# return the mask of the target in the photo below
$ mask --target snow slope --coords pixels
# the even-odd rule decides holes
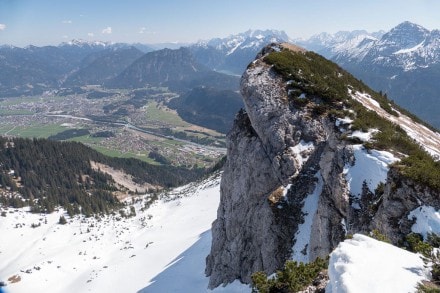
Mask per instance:
[[[346,240],[339,245],[332,253],[330,257],[329,272],[330,282],[326,289],[326,292],[339,293],[363,293],[402,292],[416,292],[417,283],[428,278],[429,274],[421,258],[418,254],[414,254],[386,243],[378,241],[363,235],[355,234],[352,239]]]
[[[204,274],[205,258],[210,249],[210,226],[215,217],[219,201],[219,187],[220,175],[198,184],[193,184],[172,191],[143,212],[142,209],[149,195],[134,204],[137,216],[125,219],[117,215],[105,217],[101,219],[77,217],[68,220],[68,225],[58,225],[60,215],[68,216],[61,210],[48,215],[31,214],[25,209],[8,209],[5,217],[0,217],[0,281],[8,282],[7,291],[12,293],[31,292],[197,292],[207,292],[208,279]],[[236,283],[226,288],[220,288],[212,292],[250,292],[250,287]],[[15,284],[7,280],[13,276],[22,279]],[[38,227],[32,228],[32,223]]]
[[[391,164],[398,160],[394,155],[387,151],[367,150],[361,145],[353,145],[353,150],[355,161],[353,165],[347,163],[344,168],[344,172],[351,195],[357,198],[359,197],[362,191],[362,187],[364,180],[371,191],[375,190],[380,182],[385,183],[390,164]]]
[[[412,227],[412,232],[422,234],[425,240],[430,232],[431,233],[440,234],[440,212],[436,210],[431,206],[427,206],[423,205],[410,212],[408,219],[412,220],[412,219],[416,220]]]
[[[399,115],[397,117],[390,114],[380,107],[377,101],[373,100],[368,94],[357,92],[351,92],[351,96],[360,103],[368,109],[373,111],[382,117],[398,125],[413,139],[420,145],[437,160],[440,160],[440,133],[434,131],[419,123],[415,122],[409,117],[401,113],[394,109]]]

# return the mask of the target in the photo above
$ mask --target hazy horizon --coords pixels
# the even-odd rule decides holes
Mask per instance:
[[[331,1],[319,0],[310,3],[296,0],[255,1],[245,0],[238,2],[230,1],[214,2],[203,0],[194,0],[185,2],[176,0],[154,1],[131,0],[110,2],[101,0],[88,1],[82,0],[73,1],[61,0],[55,2],[48,0],[0,0],[0,45],[10,45],[22,47],[29,45],[55,45],[75,39],[94,41],[152,44],[163,43],[192,43],[213,38],[223,38],[250,30],[271,29],[285,31],[290,38],[306,38],[322,32],[333,33],[340,31],[365,30],[371,32],[383,30],[387,31],[404,21],[410,21],[431,30],[440,28],[440,19],[437,14],[440,9],[440,1],[429,0],[383,1],[376,0],[361,3],[338,0]]]

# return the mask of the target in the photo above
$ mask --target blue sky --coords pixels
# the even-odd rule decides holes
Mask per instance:
[[[333,33],[342,30],[366,29],[368,31],[388,30],[407,19],[430,29],[440,29],[440,0],[379,0],[357,1],[327,0],[298,1],[294,0],[185,0],[67,0],[0,0],[0,45],[9,44],[20,46],[57,44],[74,39],[97,40],[101,41],[154,43],[165,42],[189,42],[216,37],[224,37],[251,29],[273,29],[284,30],[291,38],[306,37],[322,32]]]

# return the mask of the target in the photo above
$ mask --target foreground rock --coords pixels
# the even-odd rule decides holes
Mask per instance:
[[[264,58],[269,54],[286,50],[300,54],[307,54],[304,50],[290,45],[272,45],[265,48],[245,72],[241,81],[241,91],[246,109],[239,112],[227,139],[227,160],[221,183],[221,200],[216,220],[212,227],[213,238],[211,252],[207,259],[206,273],[210,278],[210,289],[237,280],[250,284],[251,273],[263,271],[269,274],[282,267],[287,258],[307,262],[319,257],[326,257],[345,237],[346,233],[367,232],[377,228],[396,243],[411,230],[411,224],[407,217],[411,210],[423,202],[438,208],[440,203],[434,199],[439,192],[425,187],[401,176],[398,171],[388,172],[389,164],[400,159],[385,151],[368,151],[359,144],[364,136],[351,129],[351,120],[333,114],[331,109],[335,104],[338,110],[350,112],[343,102],[333,104],[322,111],[322,106],[327,101],[315,93],[297,91],[292,85],[298,82],[298,88],[305,88],[296,80],[287,80]],[[313,86],[313,81],[305,80],[300,67],[298,74],[304,83]],[[347,74],[335,65],[335,73],[338,77]],[[349,94],[358,95],[352,87],[345,85]],[[306,106],[298,106],[302,99],[308,99]],[[376,174],[375,167],[383,171]],[[424,195],[419,198],[419,191]]]

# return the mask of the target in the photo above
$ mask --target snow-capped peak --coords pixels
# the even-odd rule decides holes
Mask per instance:
[[[363,30],[348,32],[344,31],[333,34],[323,33],[313,36],[307,40],[298,40],[298,44],[310,50],[313,50],[343,65],[347,63],[351,64],[356,63],[381,65],[379,66],[402,68],[405,72],[419,68],[424,68],[440,63],[440,31],[436,30],[431,31],[419,25],[406,21],[385,32],[369,33]]]
[[[110,45],[112,44],[108,42],[98,41],[89,41],[81,39],[73,39],[73,40],[66,42],[61,43],[60,46],[75,46],[79,47],[90,46],[96,46],[105,47]]]
[[[272,42],[285,42],[290,39],[284,31],[272,30],[248,30],[246,32],[234,35],[231,35],[225,38],[216,38],[209,40],[203,40],[198,42],[195,46],[205,47],[209,46],[221,51],[222,51],[228,55],[232,54],[237,49],[255,48],[258,50],[265,44]]]

